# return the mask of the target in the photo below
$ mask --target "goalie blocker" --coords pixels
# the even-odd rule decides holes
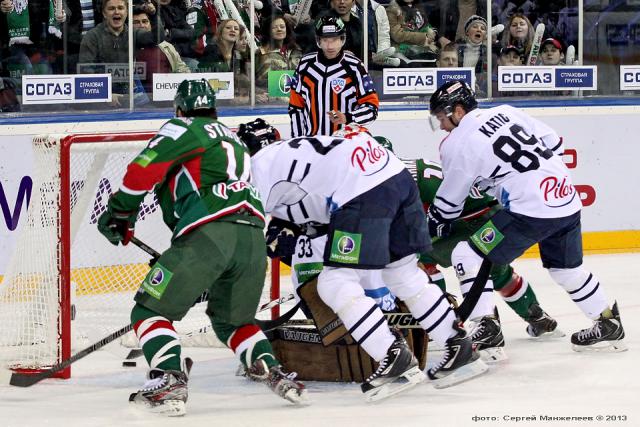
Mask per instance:
[[[298,292],[313,318],[315,326],[307,327],[282,326],[266,332],[277,358],[291,371],[297,372],[298,378],[302,380],[337,382],[363,382],[377,369],[377,363],[353,339],[337,316],[327,305],[323,303],[317,293],[317,279],[314,278],[301,286]],[[403,329],[407,343],[419,362],[419,369],[425,370],[428,338],[423,328]],[[399,309],[403,313],[409,313],[408,309],[401,304]]]

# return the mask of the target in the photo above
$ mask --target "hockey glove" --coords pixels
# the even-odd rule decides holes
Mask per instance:
[[[127,212],[115,211],[109,206],[106,211],[98,218],[98,231],[105,236],[112,244],[117,246],[119,242],[126,246],[134,235],[134,228],[137,212]]]
[[[276,218],[272,218],[267,228],[266,235],[267,255],[271,258],[279,257],[284,258],[294,255],[297,239],[301,232],[300,228],[296,224]]]
[[[445,219],[435,207],[431,205],[428,210],[427,215],[427,219],[428,229],[429,233],[432,238],[438,237],[439,238],[447,237],[451,233],[452,227],[452,221]]]

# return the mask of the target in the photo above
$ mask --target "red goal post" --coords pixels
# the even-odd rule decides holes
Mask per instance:
[[[66,134],[39,135],[33,138],[33,188],[26,220],[21,223],[15,248],[0,288],[0,362],[11,369],[21,372],[38,372],[69,358],[74,352],[99,340],[127,324],[133,303],[132,298],[148,269],[149,255],[132,244],[115,247],[99,234],[96,226],[97,218],[105,210],[108,197],[119,188],[128,163],[143,149],[154,133]],[[161,212],[153,194],[149,194],[142,203],[136,226],[136,237],[161,253],[169,246],[171,233],[162,220]],[[206,304],[196,304],[185,318],[174,325],[186,345],[220,345],[211,330],[210,322],[204,312]],[[280,296],[278,263],[270,263],[273,267],[261,300],[263,304]],[[122,345],[135,346],[138,342],[131,333],[121,341]],[[270,313],[262,313],[258,317],[277,318],[279,307],[274,307]],[[69,368],[58,374],[59,378],[70,378]]]

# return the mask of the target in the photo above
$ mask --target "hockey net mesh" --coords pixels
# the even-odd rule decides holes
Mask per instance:
[[[69,171],[61,170],[61,145],[65,135],[46,135],[33,138],[34,162],[33,188],[26,222],[22,224],[14,252],[0,287],[0,362],[13,369],[40,369],[60,362],[63,337],[61,324],[62,312],[69,309],[72,318],[70,338],[72,354],[128,324],[134,295],[147,272],[150,255],[133,244],[113,246],[97,231],[97,219],[105,209],[109,196],[120,186],[128,163],[143,149],[151,135],[136,134],[137,140],[127,140],[126,134],[93,136],[71,144]],[[142,204],[136,225],[136,237],[160,253],[169,247],[171,234],[163,222],[160,209],[153,195],[149,193]],[[205,312],[206,303],[195,304],[183,321],[173,323],[185,346],[222,346],[213,333]],[[71,245],[70,280],[65,283],[60,274],[63,260],[61,223],[65,210],[61,208],[61,176],[69,173],[70,229],[67,237]],[[61,288],[68,285],[70,292],[71,308],[61,304]],[[131,332],[120,341],[121,346],[137,346],[136,336]],[[265,283],[261,304],[270,301],[271,286]],[[269,311],[258,313],[257,318],[269,318]]]

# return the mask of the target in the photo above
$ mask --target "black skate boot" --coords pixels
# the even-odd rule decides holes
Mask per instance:
[[[561,337],[565,336],[564,332],[557,328],[557,322],[551,317],[536,303],[533,303],[529,306],[526,320],[529,324],[526,329],[527,334],[534,338],[551,337]]]
[[[454,321],[454,328],[458,334],[447,340],[445,344],[445,352],[442,359],[434,366],[428,370],[428,376],[432,381],[434,388],[445,388],[466,381],[482,374],[488,370],[488,366],[481,360],[479,355],[473,351],[472,346],[471,336],[467,335],[466,331]]]
[[[182,416],[186,414],[186,402],[188,398],[188,389],[187,385],[189,372],[193,363],[190,358],[185,358],[182,371],[153,369],[148,372],[148,380],[138,392],[132,393],[129,397],[129,403],[143,405],[152,412],[168,416]]]
[[[282,366],[274,366],[269,369],[263,359],[257,359],[246,371],[247,377],[255,381],[264,383],[275,393],[279,396],[297,405],[304,405],[308,404],[307,391],[303,383],[299,381],[295,381],[296,373],[287,373],[282,370]]]
[[[361,389],[365,396],[365,401],[372,402],[382,400],[392,396],[415,386],[426,379],[425,375],[420,369],[417,361],[403,337],[396,331],[392,331],[396,339],[389,348],[386,355],[380,362],[375,372],[362,383]]]
[[[578,352],[587,351],[618,352],[628,350],[623,340],[625,336],[618,309],[617,302],[615,302],[612,308],[613,318],[604,318],[602,315],[596,320],[591,328],[584,329],[572,335],[571,340],[573,346],[573,350]]]
[[[505,343],[501,328],[500,322],[498,318],[493,316],[484,316],[476,324],[471,333],[471,337],[473,348],[485,362],[492,363],[506,360],[507,356],[504,350]]]

